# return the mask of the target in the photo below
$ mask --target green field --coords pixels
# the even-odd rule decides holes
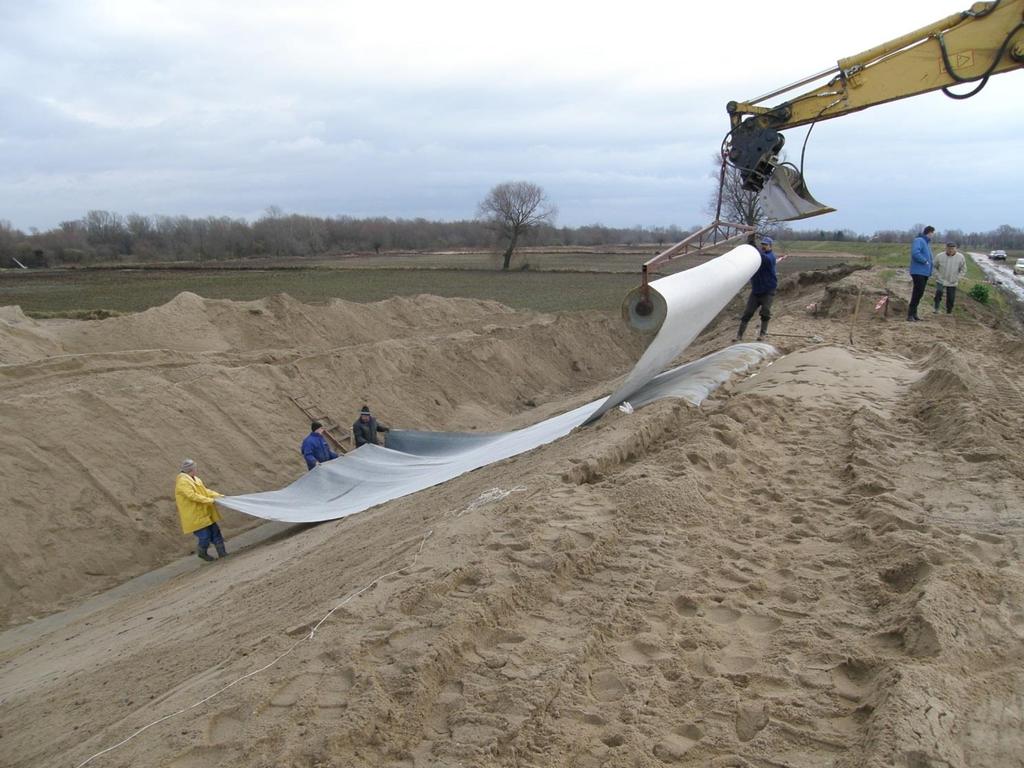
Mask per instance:
[[[627,292],[640,283],[640,265],[653,254],[657,246],[625,253],[527,253],[531,268],[502,272],[489,263],[489,254],[440,254],[348,257],[271,269],[242,264],[215,267],[103,269],[10,270],[0,274],[0,305],[17,305],[34,317],[74,316],[94,310],[132,312],[163,304],[185,290],[213,299],[252,300],[284,292],[305,303],[322,303],[334,298],[363,302],[424,293],[447,297],[463,297],[495,300],[514,308],[541,311],[616,310]],[[780,263],[780,274],[824,267],[844,261],[841,255],[825,251],[819,255],[795,256]],[[682,259],[672,265],[672,271],[692,267],[695,261]]]
[[[513,307],[547,311],[617,307],[625,293],[639,281],[630,274],[589,273],[495,272],[432,269],[426,270],[356,269],[334,270],[309,269],[273,271],[251,270],[205,271],[157,270],[99,271],[41,275],[30,279],[0,280],[0,305],[19,304],[28,315],[53,316],[80,310],[106,309],[121,312],[139,311],[165,303],[186,290],[211,299],[252,300],[284,292],[305,303],[322,303],[334,298],[363,302],[424,293],[447,297],[466,297],[496,300]]]

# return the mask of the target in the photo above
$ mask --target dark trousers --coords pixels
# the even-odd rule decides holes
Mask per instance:
[[[753,316],[759,307],[760,309],[760,316],[763,321],[770,321],[771,313],[771,309],[775,296],[774,292],[758,294],[750,293],[743,313],[741,317],[741,322],[747,323]]]
[[[775,296],[774,292],[756,294],[752,292],[748,298],[744,311],[740,319],[740,325],[737,333],[736,340],[742,339],[748,323],[759,307],[760,309],[761,324],[759,338],[766,334],[771,314],[771,308]]]
[[[908,318],[917,317],[918,306],[925,291],[928,279],[928,275],[920,275],[912,274],[913,287],[909,306],[908,307]]]
[[[938,311],[942,298],[944,289],[946,293],[946,314],[952,313],[955,301],[956,287],[952,286],[946,286],[938,285],[934,300],[934,309]]]
[[[205,553],[212,541],[218,552],[225,546],[223,536],[217,523],[214,523],[204,528],[194,531],[194,535],[198,538],[198,548]]]

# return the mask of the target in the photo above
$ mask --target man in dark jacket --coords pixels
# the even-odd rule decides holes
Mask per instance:
[[[321,463],[338,458],[337,454],[332,451],[324,435],[324,429],[320,422],[314,421],[311,424],[311,431],[302,442],[300,450],[307,464],[307,468],[311,470],[316,466]]]
[[[378,424],[375,418],[371,413],[368,406],[364,405],[361,410],[359,417],[353,424],[353,433],[355,445],[357,448],[365,444],[378,444],[377,433],[385,433],[389,431],[388,427]]]
[[[751,292],[741,318],[741,322],[734,341],[741,341],[747,325],[757,309],[760,308],[761,325],[757,340],[762,341],[766,335],[771,314],[771,309],[778,283],[776,268],[777,261],[773,249],[773,241],[771,237],[766,236],[761,238],[760,250],[761,254],[761,265],[751,279]]]

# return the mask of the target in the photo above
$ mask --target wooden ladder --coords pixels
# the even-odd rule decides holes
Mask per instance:
[[[339,454],[344,454],[353,449],[351,432],[339,426],[310,396],[303,394],[296,396],[288,395],[292,402],[303,412],[310,422],[317,421],[324,427],[325,436],[330,442]]]

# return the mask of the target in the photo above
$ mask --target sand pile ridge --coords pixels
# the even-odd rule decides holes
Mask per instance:
[[[101,766],[173,765],[588,766],[1006,766],[1021,765],[1024,675],[1024,517],[1019,510],[1024,364],[1014,330],[992,325],[982,310],[910,324],[866,313],[850,346],[851,313],[838,301],[833,314],[815,317],[806,307],[824,298],[826,285],[809,282],[779,294],[772,326],[785,357],[721,391],[700,409],[665,401],[628,415],[616,411],[561,441],[336,523],[324,524],[161,584],[31,644],[6,648],[0,684],[0,755],[18,768],[84,760],[158,718],[197,702],[291,650],[279,663],[102,757]],[[151,386],[125,374],[87,373],[90,413],[107,414],[117,385],[147,393],[146,408],[187,418],[192,406],[240,436],[201,461],[236,472],[235,453],[274,471],[281,455],[251,447],[272,432],[292,436],[294,427],[261,411],[288,382],[313,381],[366,395],[377,379],[381,398],[407,422],[436,420],[463,429],[484,415],[509,424],[579,402],[627,368],[634,350],[609,318],[514,315],[329,350],[189,353],[191,364],[149,368]],[[62,396],[76,394],[78,378],[31,366],[12,387],[26,404],[28,381]],[[726,345],[734,332],[740,300],[690,350],[693,358]],[[505,363],[525,348],[533,354],[538,376]],[[598,349],[580,339],[588,332],[609,340]],[[310,627],[345,600],[309,641]],[[545,390],[536,410],[520,402]],[[215,611],[195,611],[197,596]]]
[[[410,428],[495,429],[525,410],[586,381],[597,382],[620,373],[634,357],[636,341],[609,316],[523,316],[491,302],[426,297],[398,299],[367,305],[338,301],[310,307],[283,295],[255,302],[230,302],[183,294],[167,304],[142,313],[96,321],[29,321],[33,333],[59,347],[63,353],[0,368],[0,415],[6,427],[0,435],[0,468],[10,508],[0,559],[0,618],[7,622],[45,613],[183,554],[190,543],[178,530],[171,492],[178,463],[186,456],[197,459],[210,486],[229,494],[279,488],[306,470],[297,446],[308,430],[308,420],[288,398],[305,393],[342,424],[350,424],[363,403],[371,403],[383,420]],[[227,527],[237,529],[254,522],[230,513]],[[595,347],[595,336],[608,342]]]

